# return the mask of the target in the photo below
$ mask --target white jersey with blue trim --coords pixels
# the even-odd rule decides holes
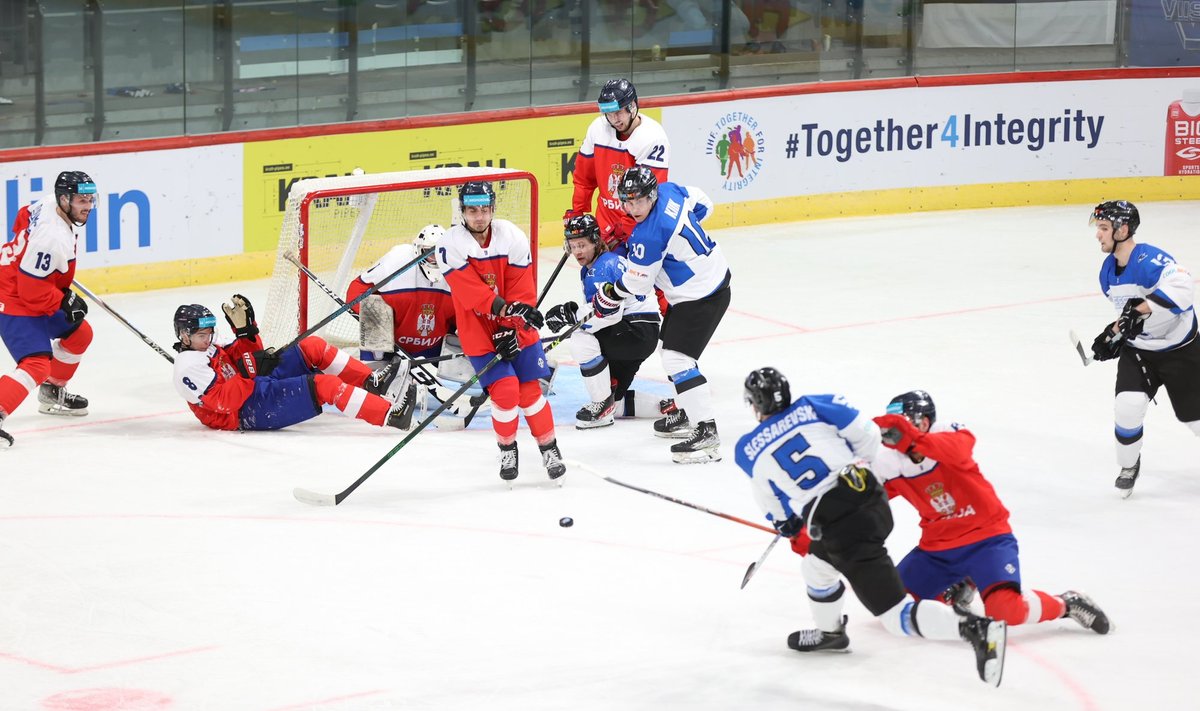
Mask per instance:
[[[581,276],[585,300],[576,314],[579,319],[593,310],[591,304],[600,284],[617,282],[627,271],[627,261],[613,252],[604,252],[590,266],[581,268]],[[622,320],[658,322],[660,319],[657,300],[641,295],[631,295],[624,298],[614,314],[604,317],[595,316],[580,327],[581,330],[595,332]]]
[[[848,404],[843,395],[803,395],[785,410],[761,422],[753,431],[738,440],[734,460],[750,478],[756,500],[773,523],[799,514],[807,504],[836,485],[838,471],[849,464],[870,462],[880,447],[880,431],[873,421]]]
[[[1194,283],[1189,272],[1177,264],[1169,254],[1149,244],[1135,244],[1125,268],[1119,268],[1113,255],[1109,255],[1102,264],[1099,275],[1100,287],[1113,304],[1118,314],[1122,311],[1127,301],[1133,298],[1143,298],[1150,304],[1151,312],[1143,324],[1143,331],[1129,343],[1140,350],[1167,351],[1184,345],[1196,337],[1197,321],[1194,309]]]
[[[626,246],[628,250],[628,269],[618,285],[624,292],[639,295],[650,295],[655,285],[662,290],[670,304],[702,299],[717,291],[725,281],[729,266],[719,246],[699,225],[711,212],[714,204],[700,188],[665,182],[659,184],[657,201],[647,218],[636,226]]]

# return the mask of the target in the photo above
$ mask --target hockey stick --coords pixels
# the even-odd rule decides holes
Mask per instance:
[[[395,278],[415,267],[435,250],[431,249],[421,253],[415,258],[373,285],[350,302],[345,302],[337,309],[299,335],[282,347],[275,350],[278,352],[282,352],[294,346],[304,339],[312,335],[339,316],[348,311],[371,295],[375,294],[386,284]],[[311,271],[304,267],[304,272],[312,278]],[[333,293],[325,286],[326,293],[333,295]],[[290,252],[284,255],[287,259]]]
[[[166,351],[155,342],[135,327],[127,320],[81,283],[77,280],[72,283],[91,300],[107,312],[154,350],[170,362],[174,364],[174,358]]]
[[[740,589],[744,589],[757,570],[764,564],[765,560],[782,537],[782,533],[777,532],[774,538],[760,557],[756,562],[751,563],[747,569],[741,584]]]
[[[777,531],[773,528],[738,517],[711,509],[644,488],[621,481],[605,475],[590,466],[574,460],[564,460],[570,465],[592,474],[610,483],[649,495],[696,510],[775,535]]]
[[[432,413],[423,420],[406,436],[385,455],[347,488],[335,495],[323,494],[299,487],[294,488],[293,495],[299,502],[319,506],[335,506],[339,504],[431,423],[485,374],[502,360],[501,355],[496,355],[470,379],[464,383]],[[579,325],[586,322],[586,318],[564,333],[564,338]],[[550,345],[551,349],[559,344],[561,340]]]
[[[1075,331],[1072,328],[1069,332],[1069,337],[1071,342],[1077,351],[1085,367],[1091,364],[1093,360],[1087,353],[1079,337]]]
[[[414,358],[397,345],[396,354],[409,361],[412,366],[409,371],[415,381],[423,387],[439,403],[444,402],[436,390],[438,383],[435,377],[425,369],[423,363],[418,364]],[[320,278],[298,259],[293,252],[289,251],[282,256],[294,265],[315,285],[339,305],[345,307],[346,303],[341,297],[330,289]],[[356,320],[360,319],[359,314],[350,309],[349,314]]]
[[[549,278],[535,304],[535,308],[539,308],[541,304],[544,300],[551,286],[564,266],[566,261],[571,254],[565,250],[563,255],[560,259],[555,269]]]

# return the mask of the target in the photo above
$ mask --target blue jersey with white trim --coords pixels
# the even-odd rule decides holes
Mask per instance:
[[[581,268],[581,277],[585,300],[577,315],[581,320],[584,314],[592,311],[591,303],[601,283],[616,283],[626,273],[627,265],[623,258],[612,252],[604,252],[590,266]],[[660,321],[657,301],[640,295],[630,295],[623,299],[617,312],[609,316],[603,317],[595,316],[581,326],[581,330],[594,332],[616,323],[623,319],[632,320],[644,320],[656,322]]]
[[[1197,332],[1197,321],[1194,309],[1194,284],[1190,273],[1175,262],[1169,254],[1151,245],[1142,243],[1135,245],[1124,268],[1118,267],[1115,256],[1108,255],[1101,266],[1099,280],[1102,291],[1113,304],[1119,315],[1128,300],[1141,297],[1148,302],[1151,309],[1149,317],[1143,322],[1143,332],[1129,343],[1139,349],[1157,351],[1171,350],[1192,341]]]
[[[778,522],[799,514],[808,503],[835,486],[839,470],[851,463],[865,463],[875,455],[880,445],[880,431],[873,421],[848,404],[842,395],[825,394],[801,396],[787,409],[761,422],[753,431],[739,439],[735,452],[735,461],[750,478],[755,498],[771,522]]]
[[[647,218],[636,226],[628,242],[628,269],[618,285],[624,292],[639,295],[649,295],[655,286],[661,289],[670,304],[699,300],[714,293],[725,281],[729,266],[719,246],[699,225],[712,211],[713,203],[700,188],[665,182],[659,184],[657,201]]]

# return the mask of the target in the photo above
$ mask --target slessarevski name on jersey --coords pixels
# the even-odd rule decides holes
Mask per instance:
[[[754,461],[763,451],[777,440],[792,433],[794,429],[802,425],[813,423],[823,423],[840,430],[854,421],[858,414],[857,410],[838,402],[842,398],[838,396],[831,401],[834,407],[828,408],[824,417],[804,398],[781,416],[761,425],[759,429],[749,435],[740,444],[742,452],[748,463],[752,465]]]

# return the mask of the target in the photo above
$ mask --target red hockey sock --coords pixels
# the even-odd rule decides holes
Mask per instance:
[[[540,446],[547,444],[555,439],[554,423],[552,409],[542,394],[539,382],[535,380],[525,382],[520,384],[520,405],[531,432]]]
[[[28,357],[22,360],[11,374],[0,377],[0,410],[10,416],[30,393],[34,389],[48,378],[51,367],[50,357],[43,355]]]
[[[488,393],[492,400],[492,424],[499,443],[503,445],[512,443],[516,438],[518,423],[519,386],[516,376],[505,376],[488,386]]]
[[[1058,619],[1064,616],[1066,612],[1066,604],[1058,597],[1039,590],[1032,590],[1032,594],[1036,596],[1040,601],[1041,605],[1041,613],[1038,622],[1042,622],[1050,620]]]
[[[1060,618],[1064,614],[1065,604],[1057,597],[1038,590],[1033,590],[1022,593],[1010,587],[1005,587],[986,594],[984,598],[986,616],[1005,621],[1010,625],[1032,624]]]
[[[341,381],[337,376],[325,374],[315,374],[313,378],[318,401],[322,404],[332,405],[345,414],[381,427],[385,422],[392,405],[384,398],[371,394],[362,389]]]
[[[93,338],[93,330],[86,320],[81,322],[74,332],[57,342],[52,342],[53,359],[50,364],[49,373],[45,380],[55,385],[61,386],[71,379],[78,368],[82,355],[87,349]]]

